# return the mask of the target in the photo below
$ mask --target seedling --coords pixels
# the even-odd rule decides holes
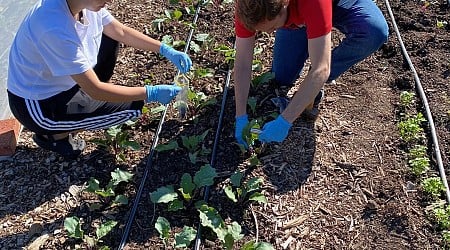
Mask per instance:
[[[105,236],[117,225],[117,221],[110,220],[100,225],[96,230],[96,236],[92,237],[85,235],[83,230],[81,228],[81,222],[79,218],[75,216],[69,217],[64,220],[64,227],[67,232],[69,237],[82,240],[88,245],[89,249],[96,248],[104,250],[111,249],[107,246],[98,246],[98,244],[102,242],[101,238]]]
[[[214,49],[214,51],[217,51],[223,53],[225,56],[225,63],[230,64],[228,65],[233,65],[235,60],[235,58],[236,50],[225,45],[220,45],[220,46]]]
[[[235,172],[230,178],[231,185],[224,186],[224,191],[227,197],[234,202],[239,203],[243,203],[247,201],[256,201],[262,203],[267,203],[267,198],[261,193],[257,191],[261,189],[261,184],[263,183],[263,179],[259,177],[252,178],[245,183],[242,183],[243,174],[240,172]]]
[[[184,248],[188,247],[195,238],[196,236],[197,231],[193,228],[188,226],[184,226],[182,231],[180,233],[176,233],[175,236],[175,240],[174,244],[171,244],[176,248]],[[166,248],[169,243],[171,229],[169,221],[166,218],[162,217],[158,217],[157,222],[156,220],[155,226],[156,230],[160,233],[160,237],[163,241]]]
[[[202,226],[206,227],[210,229],[215,233],[218,238],[222,243],[224,248],[228,250],[229,249],[233,249],[233,246],[236,241],[240,240],[243,236],[241,226],[237,222],[233,221],[230,225],[226,225],[224,221],[216,209],[207,205],[201,201],[196,204],[196,207],[199,213],[200,219]]]
[[[403,107],[407,108],[408,107],[414,103],[415,94],[413,92],[403,91],[402,91],[400,95],[400,103]]]
[[[258,89],[262,85],[270,83],[275,77],[275,74],[272,72],[266,72],[252,79],[251,86],[252,84],[252,88]]]
[[[182,142],[183,147],[187,149],[188,150],[189,158],[192,164],[194,164],[199,160],[203,160],[203,157],[207,156],[210,152],[210,150],[204,147],[203,142],[205,138],[209,131],[210,130],[206,130],[205,132],[200,135],[186,136],[181,136]]]
[[[150,198],[153,203],[163,203],[168,204],[168,211],[175,211],[183,208],[183,201],[191,202],[195,196],[199,195],[201,188],[205,186],[209,186],[213,184],[214,180],[217,176],[216,170],[207,164],[200,168],[200,170],[196,172],[193,178],[190,174],[186,173],[183,174],[178,190],[180,192],[176,192],[173,185],[169,185],[158,188],[158,189],[150,194]]]
[[[431,178],[424,179],[421,184],[424,191],[435,199],[438,199],[441,195],[444,190],[445,192],[445,187],[442,181],[439,177],[429,177]]]
[[[426,154],[427,147],[425,146],[419,145],[415,145],[410,151],[408,155],[410,159],[409,160],[408,162],[411,168],[413,173],[417,176],[418,176],[428,171],[429,167],[429,160]]]
[[[99,181],[92,177],[90,179],[88,182],[88,187],[84,190],[87,192],[94,193],[104,198],[114,197],[113,204],[124,205],[128,204],[128,198],[123,195],[116,195],[115,191],[118,185],[122,182],[129,182],[134,175],[126,171],[123,171],[117,168],[114,172],[111,172],[111,178],[108,184],[103,188],[100,187]],[[94,208],[98,207],[95,204],[93,207]]]
[[[448,230],[450,229],[450,207],[448,204],[447,206],[439,207],[433,209],[434,217],[441,228],[441,229]]]
[[[415,158],[408,161],[413,173],[417,176],[418,176],[424,173],[429,170],[429,165],[430,160],[426,157],[418,157],[420,158]]]
[[[240,250],[275,250],[275,249],[270,243],[264,242],[259,242],[252,241],[245,243]]]
[[[426,121],[421,113],[419,113],[414,117],[410,117],[405,120],[399,122],[398,126],[401,138],[407,142],[409,142],[413,140],[417,140],[424,136],[422,134],[423,132],[423,128],[421,127],[421,123],[425,121]]]
[[[140,146],[138,142],[128,139],[129,135],[127,131],[122,130],[122,124],[120,125],[112,126],[105,131],[105,135],[106,139],[102,140],[103,139],[97,139],[91,140],[96,144],[104,147],[112,149],[113,153],[117,160],[126,161],[126,157],[124,153],[125,149],[139,150]],[[135,123],[131,121],[124,123],[129,126]]]
[[[257,98],[255,97],[249,97],[247,103],[251,110],[254,115],[256,114]]]

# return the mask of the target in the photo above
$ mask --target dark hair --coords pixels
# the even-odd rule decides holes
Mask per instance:
[[[267,20],[270,21],[274,19],[282,10],[284,1],[282,0],[236,0],[236,13],[238,18],[243,25],[248,29],[255,32],[255,26],[260,23]]]

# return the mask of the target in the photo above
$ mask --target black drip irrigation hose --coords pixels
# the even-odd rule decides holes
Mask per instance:
[[[218,123],[214,140],[213,148],[211,156],[210,165],[214,168],[216,160],[217,151],[217,147],[220,136],[220,132],[222,128],[223,115],[224,113],[228,91],[230,83],[231,77],[231,67],[228,68],[227,75],[224,90],[222,99],[221,108],[218,120]],[[201,229],[202,227],[201,222],[199,222],[195,241],[194,249],[196,250],[200,249],[201,241]],[[203,200],[206,202],[209,200],[210,186],[206,186],[204,190]],[[232,48],[235,48],[235,44],[234,47]]]
[[[118,249],[121,250],[125,247],[130,231],[142,194],[147,178],[149,175],[150,170],[152,166],[152,160],[155,153],[155,149],[157,145],[159,140],[159,136],[164,122],[167,111],[168,104],[166,104],[155,134],[155,135],[146,164],[144,172],[132,209],[129,217],[120,243]],[[192,37],[195,28],[191,28],[188,37],[184,51],[186,54],[189,50],[189,47]],[[201,3],[198,3],[195,14],[192,24],[196,24],[198,19],[198,15],[200,10]],[[179,70],[177,74],[181,73]]]
[[[438,141],[435,127],[431,112],[428,103],[427,98],[425,94],[421,83],[417,73],[414,66],[411,61],[403,42],[401,36],[394,18],[393,13],[388,0],[385,0],[386,5],[395,31],[401,47],[403,53],[408,63],[410,68],[413,73],[416,84],[416,88],[419,94],[424,105],[426,111],[426,115],[429,125],[435,153],[437,163],[441,179],[446,189],[447,202],[450,203],[450,192],[445,172],[443,165]],[[449,1],[450,6],[450,0]]]

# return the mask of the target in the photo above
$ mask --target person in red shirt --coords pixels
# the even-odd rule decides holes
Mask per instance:
[[[265,124],[259,136],[259,140],[263,142],[282,142],[287,136],[292,123],[302,114],[317,108],[324,94],[323,89],[325,83],[333,81],[352,66],[359,62],[377,50],[388,39],[388,26],[384,17],[377,5],[371,0],[236,0],[235,26],[236,38],[236,55],[234,67],[236,118],[235,136],[238,143],[247,147],[242,137],[242,131],[248,123],[248,117],[246,109],[251,79],[251,70],[256,31],[271,33],[276,31],[273,55],[272,70],[275,76],[275,80],[279,85],[290,86],[297,80],[303,68],[305,62],[309,57],[311,64],[310,68],[305,78],[285,109],[276,119]],[[331,34],[332,26],[342,32],[345,36],[342,42],[332,50]]]

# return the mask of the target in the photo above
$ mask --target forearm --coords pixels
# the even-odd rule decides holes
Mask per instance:
[[[144,100],[147,98],[146,91],[145,87],[130,87],[110,84],[101,82],[95,88],[91,88],[87,89],[86,88],[82,88],[88,95],[97,100],[103,101],[114,102],[129,102],[133,101]]]
[[[293,123],[300,115],[306,108],[307,106],[313,102],[315,97],[323,86],[327,78],[327,73],[323,71],[319,71],[313,72],[310,71],[306,77],[300,85],[289,104],[283,112],[282,115],[288,122]]]
[[[94,99],[102,101],[115,102],[125,102],[141,100],[146,100],[146,91],[145,87],[131,87],[109,84],[111,83],[105,83],[100,81],[92,69],[91,69],[83,73],[70,76],[74,79],[74,80],[81,88],[85,92]]]
[[[240,116],[246,113],[247,102],[249,93],[252,71],[253,50],[254,44],[254,37],[249,38],[237,38],[236,43],[236,57],[234,67],[235,96],[236,110],[236,116]]]
[[[116,20],[104,27],[105,34],[118,41],[126,45],[139,49],[148,51],[152,51],[158,53],[161,45],[161,42],[150,37],[130,27],[124,25]]]

